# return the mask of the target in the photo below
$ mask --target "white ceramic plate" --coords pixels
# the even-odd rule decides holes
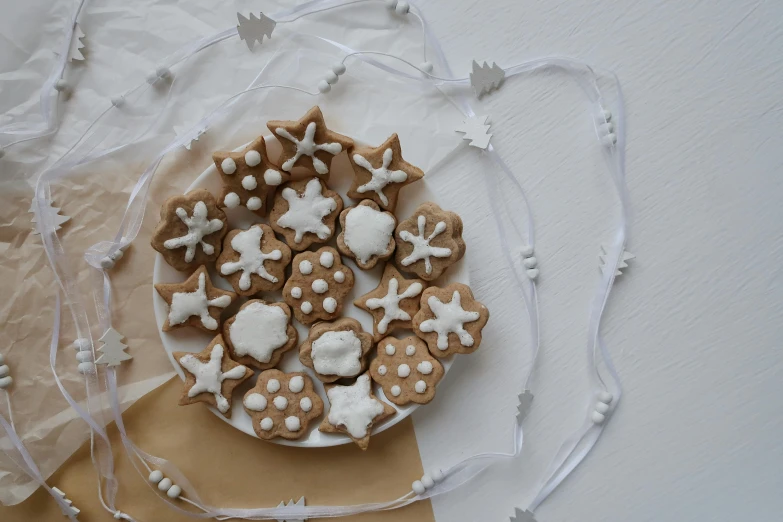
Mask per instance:
[[[185,375],[172,356],[175,351],[201,352],[216,334],[210,334],[194,328],[183,328],[168,332],[161,331],[168,313],[168,305],[153,288],[153,306],[162,342],[172,365],[184,382]],[[360,270],[352,260],[343,256],[343,262],[354,271],[355,285],[344,301],[343,316],[356,318],[367,332],[373,332],[373,322],[370,314],[352,305],[354,299],[372,290],[377,286],[383,271],[383,262],[370,271]],[[277,437],[270,442],[286,445],[306,447],[326,447],[352,442],[347,435],[324,433],[317,430],[324,416],[309,423],[307,434],[298,440],[287,440]],[[242,397],[255,383],[259,370],[255,376],[236,388],[232,398],[231,418],[226,418],[215,409],[209,407],[217,417],[255,438],[251,418],[243,408]],[[425,179],[402,189],[395,215],[400,221],[412,215],[418,205],[426,201],[438,202],[436,195],[429,190]],[[297,347],[285,353],[278,367],[285,372],[304,371],[312,378],[314,386],[324,401],[325,415],[329,406],[323,385],[312,370],[300,364]],[[351,167],[345,154],[341,154],[333,161],[329,186],[342,195],[346,193],[352,181]],[[175,270],[157,253],[152,283],[183,282],[189,274]],[[225,209],[229,224],[229,230],[236,228],[245,229],[253,223],[268,222],[245,208]],[[214,194],[220,194],[222,184],[215,166],[211,165],[188,187],[187,191],[203,188]],[[454,282],[469,284],[467,267],[463,259],[451,267],[434,284],[441,286]],[[398,423],[410,415],[420,405],[413,403],[402,407],[391,404],[398,413],[375,425],[372,433],[378,433]],[[216,286],[231,291],[231,286],[215,272],[214,265],[208,267],[211,279]],[[248,299],[240,296],[223,314],[224,319],[230,317]],[[300,345],[307,337],[309,329],[294,319],[293,323],[298,331]],[[282,291],[261,293],[258,297],[271,301],[282,301]],[[276,141],[268,137],[267,146],[272,157],[276,157],[280,149]],[[386,399],[381,387],[374,383],[374,393],[382,400]],[[453,356],[440,360],[447,372],[453,361]],[[412,335],[410,331],[395,331],[395,336],[400,338]],[[345,207],[356,203],[344,197]],[[309,250],[317,250],[322,244],[312,246]],[[334,237],[328,244],[336,248]]]

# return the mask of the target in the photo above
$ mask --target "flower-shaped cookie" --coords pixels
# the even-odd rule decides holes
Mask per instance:
[[[388,263],[385,267],[381,281],[375,289],[355,300],[354,305],[368,312],[373,316],[374,324],[374,338],[376,342],[396,329],[412,329],[412,318],[420,310],[420,296],[427,283],[419,279],[405,279],[392,264]]]
[[[402,157],[400,143],[397,134],[393,134],[383,144],[376,148],[368,147],[355,148],[349,155],[354,172],[354,181],[347,195],[352,198],[373,200],[383,209],[392,211],[395,209],[400,189],[404,186],[423,178],[424,174],[422,170],[406,162]]]
[[[364,200],[356,206],[343,210],[340,215],[340,223],[342,230],[337,238],[337,246],[341,253],[354,259],[359,267],[363,269],[372,269],[379,260],[386,260],[393,254],[395,246],[394,231],[396,224],[396,219],[392,213],[381,211],[377,204],[370,200]]]
[[[280,171],[277,166],[270,162],[267,153],[264,136],[255,140],[240,152],[219,151],[213,154],[213,159],[223,183],[223,188],[218,201],[220,206],[226,208],[235,208],[241,205],[261,216],[266,214],[266,201],[268,193],[277,186],[287,181],[290,177],[288,173]]]
[[[291,349],[296,345],[298,338],[297,331],[291,323],[291,309],[284,303],[274,303],[268,304],[261,300],[254,299],[244,303],[237,313],[223,324],[223,336],[229,348],[232,358],[243,364],[253,366],[263,370],[276,366],[285,352]]]
[[[382,339],[377,345],[377,356],[371,363],[370,372],[371,378],[381,386],[387,399],[396,404],[401,406],[412,402],[420,404],[428,403],[434,398],[436,385],[444,375],[444,369],[440,362],[428,353],[427,344],[413,335],[404,339],[389,337]]]
[[[425,290],[421,298],[421,309],[413,319],[414,332],[427,343],[430,353],[437,357],[445,357],[454,353],[469,354],[477,350],[481,342],[481,332],[489,319],[489,310],[481,303],[474,299],[472,292],[468,286],[458,283],[453,283],[444,288],[432,287]]]
[[[271,121],[267,123],[267,127],[278,139],[283,149],[279,162],[283,172],[291,172],[295,166],[303,167],[314,173],[328,178],[329,170],[333,157],[343,151],[348,150],[353,146],[353,140],[347,137],[327,129],[320,107],[316,106],[311,109],[298,121]]]
[[[341,314],[342,302],[355,283],[352,269],[343,264],[337,251],[330,247],[323,247],[316,252],[306,251],[296,255],[292,264],[292,273],[283,290],[283,299],[293,310],[295,318],[303,324],[309,325],[319,320],[334,320]]]
[[[207,272],[206,267],[202,265],[183,283],[156,284],[155,289],[169,306],[169,312],[162,328],[164,332],[188,326],[192,326],[208,332],[217,332],[219,327],[221,312],[236,299],[237,294],[214,287]]]
[[[372,428],[376,424],[397,412],[392,406],[377,399],[372,392],[370,376],[366,373],[357,378],[356,382],[350,386],[332,385],[326,385],[327,397],[330,403],[329,413],[319,427],[319,431],[327,433],[345,433],[363,450],[367,449]]]
[[[335,233],[336,219],[343,207],[342,198],[335,192],[331,190],[317,177],[287,183],[275,194],[273,207],[269,218],[272,228],[283,236],[290,247],[296,251],[306,250],[312,243],[324,243]]]
[[[169,265],[178,270],[185,271],[213,262],[221,252],[221,241],[227,232],[227,220],[223,211],[218,208],[214,196],[206,190],[200,189],[185,194],[171,197],[163,204],[160,214],[160,220],[152,236],[151,246],[160,253]]]
[[[250,296],[262,291],[274,291],[282,287],[285,281],[285,267],[291,262],[291,250],[286,244],[278,240],[269,226],[262,224],[256,224],[245,230],[236,229],[229,232],[224,241],[223,250],[216,263],[218,272],[225,277],[239,295]]]
[[[246,393],[243,399],[244,408],[251,417],[253,428],[259,438],[268,440],[278,436],[289,440],[298,439],[307,433],[308,423],[322,414],[324,406],[322,399],[314,389],[310,377],[301,372],[285,373],[276,369],[261,371],[255,386]]]
[[[237,363],[230,358],[221,335],[217,335],[203,351],[198,353],[180,352],[173,352],[173,357],[182,367],[186,375],[183,394],[178,405],[186,405],[203,402],[215,408],[226,417],[230,418],[231,402],[231,396],[234,388],[253,375],[253,370]]]
[[[360,323],[352,318],[342,318],[333,322],[321,322],[311,327],[307,340],[300,347],[299,357],[302,364],[314,370],[317,376],[322,382],[329,383],[345,377],[356,377],[367,368],[368,357],[373,345],[372,336],[362,330]]]
[[[419,206],[412,216],[399,224],[395,233],[397,247],[395,259],[398,265],[404,270],[414,273],[423,280],[432,281],[438,277],[450,266],[462,258],[466,248],[462,235],[462,221],[456,213],[443,210],[433,202],[426,202]]]

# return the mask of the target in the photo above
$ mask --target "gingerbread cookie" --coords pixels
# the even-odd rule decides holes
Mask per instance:
[[[306,250],[312,243],[324,243],[334,234],[337,216],[343,208],[342,198],[335,192],[331,190],[318,178],[307,178],[309,179],[286,183],[275,195],[273,207],[269,218],[272,228],[283,236],[290,247],[296,251]]]
[[[171,197],[163,204],[160,214],[160,221],[152,235],[151,246],[160,253],[169,265],[178,270],[185,271],[214,261],[221,252],[221,242],[227,231],[227,219],[223,211],[218,208],[214,196],[206,190],[200,189],[185,194]]]
[[[423,280],[432,281],[441,275],[446,269],[464,256],[466,247],[462,235],[462,221],[456,213],[443,210],[433,202],[427,202],[420,205],[412,216],[399,224],[395,233],[397,245],[395,261],[402,269],[414,273]]]
[[[216,332],[219,326],[221,313],[227,307],[236,299],[237,294],[214,287],[208,275],[206,267],[202,265],[185,281],[181,283],[159,284],[154,285],[156,290],[169,306],[169,312],[162,328],[164,332],[188,326],[192,326],[208,332]]]
[[[304,372],[286,373],[276,369],[261,371],[255,386],[246,393],[243,399],[244,408],[252,419],[253,429],[259,438],[267,440],[278,436],[289,440],[298,439],[307,433],[308,423],[323,414],[324,404],[318,393],[314,390],[312,380]]]
[[[173,352],[173,357],[181,365],[186,375],[183,394],[178,405],[186,405],[202,402],[214,407],[226,417],[230,417],[231,397],[234,388],[253,375],[253,370],[237,363],[230,358],[221,335],[217,335],[203,351],[198,353],[180,352]]]
[[[477,350],[481,342],[481,332],[489,317],[489,310],[481,303],[474,299],[471,289],[464,284],[454,283],[444,288],[431,287],[425,290],[421,298],[421,309],[413,319],[414,332],[427,343],[430,352],[437,357],[444,357],[454,353],[469,354]]]
[[[291,309],[284,303],[274,303],[268,304],[261,300],[253,299],[243,304],[236,314],[225,322],[223,328],[223,335],[233,359],[243,364],[256,367],[262,370],[272,368],[278,364],[283,354],[295,346],[298,339],[297,331],[291,323]]]
[[[342,318],[334,322],[320,322],[311,328],[307,339],[300,347],[299,360],[306,366],[314,370],[317,376],[322,382],[329,383],[345,377],[356,377],[366,369],[368,356],[373,345],[372,336],[362,330],[360,323],[352,318]]]
[[[440,362],[428,353],[427,344],[413,335],[404,339],[397,339],[393,337],[384,338],[377,346],[377,356],[373,361],[370,368],[370,374],[373,380],[381,386],[387,399],[397,405],[402,406],[412,402],[419,404],[429,403],[435,397],[435,387],[444,375],[444,369]]]
[[[291,307],[297,320],[306,326],[320,320],[333,320],[340,316],[342,308],[342,301],[354,285],[353,271],[343,263],[337,251],[330,247],[323,247],[316,252],[306,251],[296,255],[292,264],[292,273],[283,290],[283,298]]]
[[[286,172],[291,172],[295,166],[301,166],[321,176],[328,177],[330,165],[334,156],[345,150],[349,150],[353,145],[353,140],[330,130],[326,127],[320,107],[316,106],[311,109],[298,121],[271,121],[266,124],[269,130],[277,137],[283,149],[280,159],[281,169]]]
[[[363,269],[372,269],[379,260],[385,260],[391,257],[395,247],[394,232],[396,220],[392,213],[382,211],[374,201],[364,200],[356,206],[343,210],[340,215],[340,222],[342,230],[337,238],[338,249],[345,255],[354,259],[359,267]]]
[[[419,279],[405,279],[392,264],[388,263],[385,267],[380,284],[372,291],[355,300],[354,305],[368,312],[373,316],[374,324],[374,338],[376,342],[396,329],[412,328],[412,317],[420,310],[420,296],[427,283]]]
[[[400,189],[404,186],[423,178],[424,172],[420,169],[406,162],[402,157],[400,143],[397,134],[393,134],[383,144],[376,148],[368,147],[360,147],[353,150],[349,155],[354,172],[354,182],[347,193],[348,197],[360,199],[370,199],[378,204],[383,209],[392,211],[395,209]]]
[[[280,289],[285,281],[285,267],[291,262],[291,250],[286,244],[278,240],[269,226],[264,224],[256,224],[245,230],[233,230],[229,232],[224,241],[223,251],[217,260],[216,266],[219,273],[225,277],[239,295],[250,296],[262,291],[272,291]]]
[[[223,188],[218,201],[220,206],[226,208],[236,208],[242,205],[261,216],[266,215],[266,208],[265,203],[269,192],[290,178],[288,173],[280,171],[268,158],[264,136],[255,140],[240,152],[219,151],[213,154],[213,159],[223,183]]]
[[[330,403],[330,409],[326,419],[320,424],[319,431],[327,433],[345,433],[363,450],[367,449],[372,428],[376,424],[396,413],[393,407],[377,399],[372,392],[370,376],[366,373],[357,378],[356,382],[350,386],[330,385],[325,386],[328,399]]]

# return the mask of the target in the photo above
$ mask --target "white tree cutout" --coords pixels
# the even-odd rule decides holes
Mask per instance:
[[[60,215],[61,209],[58,207],[54,207],[52,202],[49,202],[41,211],[49,214],[54,223],[54,230],[61,230],[61,225],[70,220],[70,216]],[[38,227],[39,219],[38,220],[39,212],[36,208],[35,197],[31,203],[29,211],[35,216],[32,219],[34,234],[39,235],[40,231]]]
[[[238,23],[237,28],[237,32],[241,40],[246,42],[248,49],[252,51],[254,42],[258,42],[260,46],[264,36],[271,39],[271,35],[276,25],[276,22],[262,13],[257,17],[255,14],[251,13],[249,18],[245,17],[241,13],[237,13]]]
[[[478,148],[485,149],[488,147],[492,134],[488,132],[491,126],[485,123],[489,116],[472,116],[465,120],[462,125],[455,129],[456,132],[464,133],[463,140],[470,140],[470,145]]]
[[[123,361],[132,359],[133,357],[123,351],[129,347],[121,342],[124,336],[110,326],[99,340],[105,344],[97,350],[102,354],[95,362],[97,364],[104,364],[108,366],[119,366]]]
[[[86,60],[81,51],[85,46],[81,40],[86,36],[81,29],[79,24],[77,23],[74,28],[74,30],[70,45],[68,59],[70,61],[81,61]]]
[[[281,501],[277,507],[281,508],[288,507],[286,508],[299,507],[305,507],[305,497],[303,496],[295,502],[291,499],[286,503]],[[296,519],[277,519],[278,522],[303,522],[309,519],[306,518],[300,518]]]

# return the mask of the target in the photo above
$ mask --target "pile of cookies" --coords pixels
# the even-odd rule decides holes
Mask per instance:
[[[309,423],[323,415],[325,404],[314,387],[311,375],[325,383],[329,409],[318,430],[346,434],[363,449],[367,447],[373,425],[394,414],[396,409],[373,395],[372,381],[376,382],[394,405],[430,402],[445,371],[438,359],[457,353],[468,354],[478,349],[489,312],[464,284],[429,285],[465,255],[461,217],[430,202],[420,205],[413,215],[399,223],[394,213],[401,187],[422,179],[424,172],[403,160],[396,133],[377,148],[354,146],[353,140],[327,129],[320,109],[316,106],[298,121],[269,121],[268,127],[284,149],[278,163],[270,161],[263,135],[239,152],[219,152],[212,155],[224,187],[218,198],[204,189],[166,200],[151,244],[174,269],[193,273],[184,283],[156,284],[156,290],[169,306],[163,331],[191,326],[216,335],[209,345],[200,353],[177,352],[173,356],[187,374],[181,405],[203,401],[229,417],[233,389],[260,370],[255,386],[244,395],[243,404],[260,439],[304,437]],[[373,334],[364,331],[358,320],[342,316],[344,301],[354,284],[354,273],[340,255],[350,258],[364,271],[386,262],[379,286],[353,303],[373,316]],[[327,185],[333,157],[346,150],[355,176],[347,196],[360,202],[344,209],[343,199]],[[293,318],[311,329],[299,348],[299,361],[313,372],[287,373],[276,368],[285,352],[295,348],[299,341]],[[241,205],[269,222],[229,231],[225,210]],[[233,286],[233,292],[214,287],[206,268],[210,265]],[[233,316],[223,319],[223,312],[240,296],[250,297]],[[282,302],[269,302],[252,296],[282,290]],[[292,169],[302,167],[309,173],[305,179],[292,179]],[[390,335],[401,328],[416,334],[400,339]],[[334,238],[339,220],[336,248],[322,245]]]

